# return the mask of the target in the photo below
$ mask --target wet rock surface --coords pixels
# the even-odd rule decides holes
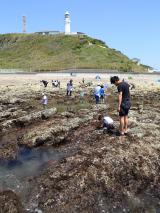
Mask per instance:
[[[116,136],[115,131],[111,134],[103,134],[103,130],[99,126],[97,119],[97,114],[109,114],[115,121],[116,130],[118,127],[118,118],[116,110],[116,106],[117,96],[115,88],[111,88],[105,104],[95,108],[93,100],[88,94],[86,108],[82,110],[79,106],[79,96],[75,91],[75,97],[67,98],[64,91],[59,92],[47,91],[53,101],[47,110],[44,112],[39,104],[41,94],[37,92],[23,90],[19,96],[11,99],[6,98],[6,94],[1,95],[0,128],[1,128],[0,153],[0,158],[4,160],[9,159],[15,159],[20,146],[24,145],[32,149],[36,147],[54,147],[61,152],[69,153],[56,160],[50,160],[44,164],[37,175],[24,178],[21,180],[22,190],[15,188],[15,192],[5,190],[1,190],[0,197],[0,212],[28,212],[32,213],[39,212],[49,213],[58,212],[70,213],[89,212],[102,213],[113,212],[132,212],[137,213],[146,212],[160,212],[160,163],[159,159],[160,155],[160,89],[148,91],[135,87],[132,91],[132,106],[129,117],[129,131],[127,135],[123,137]],[[58,106],[62,105],[62,99],[65,106],[60,112]]]

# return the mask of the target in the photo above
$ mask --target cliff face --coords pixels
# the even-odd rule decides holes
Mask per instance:
[[[59,70],[73,68],[81,68],[102,69],[106,69],[123,71],[127,72],[128,71],[144,72],[148,70],[144,65],[138,65],[130,60],[127,56],[123,55],[121,52],[114,49],[109,48],[103,41],[96,39],[91,38],[87,36],[69,36],[61,35],[47,36],[31,34],[8,34],[4,35],[0,35],[0,68],[13,69],[21,69],[33,71],[42,71]]]

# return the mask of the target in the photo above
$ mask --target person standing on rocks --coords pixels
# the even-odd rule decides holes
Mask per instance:
[[[47,108],[48,100],[47,96],[43,93],[42,95],[43,95],[42,101],[43,107],[45,110]]]
[[[94,90],[94,95],[96,102],[96,104],[99,104],[100,98],[100,92],[101,88],[99,83],[98,83]]]
[[[67,84],[67,91],[66,95],[68,96],[72,96],[73,86],[73,80],[71,79]]]
[[[118,76],[114,76],[110,78],[110,82],[116,86],[117,86],[118,92],[118,109],[120,121],[119,131],[119,135],[122,135],[127,134],[128,128],[128,116],[129,110],[131,106],[130,96],[129,85],[129,84],[124,81],[121,81]]]
[[[104,87],[105,86],[101,85],[100,93],[100,97],[101,103],[104,103],[105,93]]]

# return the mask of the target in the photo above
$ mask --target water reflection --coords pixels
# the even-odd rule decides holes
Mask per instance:
[[[13,190],[15,190],[20,187],[20,183],[25,177],[34,176],[38,175],[39,173],[40,172],[50,164],[63,159],[71,154],[73,154],[62,150],[60,151],[55,149],[55,148],[50,147],[31,149],[23,147],[20,147],[19,151],[17,155],[17,158],[13,160],[6,160],[0,161],[0,188],[9,188]]]
[[[61,113],[62,112],[66,112],[64,111],[71,112],[76,112],[81,109],[87,109],[91,107],[91,103],[88,103],[85,99],[79,103],[75,104],[74,102],[74,104],[68,103],[63,104],[61,103],[55,105],[55,106],[57,109],[57,111]]]

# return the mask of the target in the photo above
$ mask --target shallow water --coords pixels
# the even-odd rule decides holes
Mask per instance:
[[[47,104],[47,109],[53,108],[54,107],[56,108],[58,113],[67,112],[77,112],[82,109],[90,109],[90,108],[94,103],[95,102],[94,99],[88,100],[88,97],[85,96],[81,97],[77,97],[77,98],[73,100],[68,97],[68,101],[67,99],[63,100],[61,97],[60,100],[56,100],[53,98],[49,99],[48,106]],[[37,100],[32,99],[30,103],[29,104],[32,108],[34,105],[34,110],[35,112],[43,110],[43,106],[41,104],[37,105]],[[33,112],[33,110],[31,107],[31,112]]]
[[[23,182],[29,177],[34,177],[39,174],[42,170],[46,169],[49,164],[55,163],[55,162],[60,160],[75,153],[75,152],[71,147],[71,150],[67,150],[58,148],[57,149],[50,146],[51,147],[39,147],[32,149],[31,149],[24,147],[19,147],[16,159],[12,160],[0,160],[0,190],[2,189],[3,190],[10,189],[17,192],[23,191],[24,187]],[[79,101],[81,102],[73,103],[71,104],[70,102],[64,103],[54,103],[54,107],[56,107],[59,113],[64,112],[76,112],[81,109],[91,108],[90,107],[91,104],[86,101],[86,97]],[[8,137],[7,135],[6,137],[2,138],[3,143],[7,143]],[[16,140],[16,138],[12,138],[12,140]]]
[[[55,106],[57,109],[57,111],[61,113],[62,112],[76,112],[80,110],[81,109],[85,109],[90,108],[91,104],[86,101],[85,98],[81,100],[82,101],[76,104],[72,104],[71,106],[71,103],[59,104],[60,103],[55,104]]]
[[[60,160],[72,154],[65,151],[59,151],[54,148],[50,147],[42,148],[31,149],[23,147],[20,147],[19,151],[17,154],[17,158],[14,160],[6,160],[0,161],[0,188],[3,189],[10,189],[16,191],[20,189],[21,187],[21,183],[25,178],[38,175],[43,169],[47,168],[48,165]]]

